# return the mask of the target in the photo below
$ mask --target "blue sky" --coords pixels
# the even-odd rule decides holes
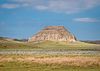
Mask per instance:
[[[42,29],[47,26],[55,26],[59,25],[64,26],[71,32],[75,35],[78,40],[100,40],[100,0],[0,0],[0,36],[13,38],[17,38],[21,39],[28,38],[34,35],[34,34],[38,32]]]

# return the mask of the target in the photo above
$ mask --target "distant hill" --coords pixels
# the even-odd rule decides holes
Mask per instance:
[[[13,41],[13,39],[6,37],[0,37],[0,41]]]
[[[3,41],[15,41],[26,42],[29,40],[25,39],[16,39],[5,37],[0,37],[0,40]]]
[[[93,41],[81,41],[84,42],[94,44],[100,44],[100,40],[97,40]]]
[[[27,39],[12,39],[15,41],[27,42],[29,40]]]

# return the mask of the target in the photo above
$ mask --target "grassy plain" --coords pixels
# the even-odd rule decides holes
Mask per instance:
[[[38,53],[40,54],[35,53],[37,54],[0,54],[0,71],[100,71],[100,53],[93,55],[89,54],[83,55],[85,54],[74,55],[74,53],[72,54],[65,54],[67,53],[59,54],[54,54],[56,55],[50,54],[44,54]],[[74,43],[71,43],[67,44],[67,42],[53,42],[49,41],[38,43],[32,43],[22,42],[10,40],[0,40],[0,52],[4,50],[5,51],[9,51],[7,52],[11,51],[24,50],[30,50],[28,51],[32,50],[36,51],[37,50],[44,50],[49,51],[47,50],[54,51],[59,51],[63,52],[63,50],[67,52],[67,50],[75,50],[75,51],[79,50],[94,51],[98,51],[99,53],[100,49],[100,45],[87,43],[83,42],[80,42],[78,41]],[[47,51],[46,53],[48,53]]]
[[[79,56],[78,55],[70,56],[42,56],[26,55],[1,55],[0,58],[0,70],[3,71],[100,71],[100,57],[96,56],[81,56],[83,55]]]
[[[1,66],[0,64],[0,70],[3,71],[100,71],[100,67],[94,66],[96,67],[90,66],[92,67],[87,67],[73,66],[69,66],[61,64],[45,64],[35,63],[31,62],[33,63],[27,62],[2,62],[2,65],[0,62]]]

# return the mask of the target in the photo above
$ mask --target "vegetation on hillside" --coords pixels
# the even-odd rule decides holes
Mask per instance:
[[[31,43],[19,41],[17,41],[10,39],[6,39],[2,38],[1,40],[0,38],[0,49],[39,49],[37,48],[42,49],[48,50],[48,49],[52,50],[52,49],[56,50],[60,50],[73,49],[75,50],[80,49],[90,49],[99,50],[100,48],[99,49],[100,45],[87,43],[83,42],[81,42],[77,41],[72,43],[64,42],[58,42],[48,41],[40,42],[36,42],[32,43],[34,42]]]

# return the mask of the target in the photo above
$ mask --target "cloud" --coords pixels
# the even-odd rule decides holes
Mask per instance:
[[[41,6],[37,5],[39,6],[34,7],[39,10],[45,10],[49,8],[45,6],[43,6],[39,5]]]
[[[0,5],[0,8],[5,8],[9,9],[18,8],[19,6],[19,4],[6,4],[8,3]]]
[[[99,5],[100,5],[100,0],[9,0],[7,1],[12,2],[20,4],[20,6],[24,6],[22,7],[26,6],[24,7],[28,6],[26,7],[33,7],[31,8],[44,11],[48,10],[46,11],[60,12],[70,14],[71,13],[75,13],[86,10],[91,9]]]
[[[94,18],[77,18],[75,19],[74,20],[74,21],[79,22],[86,22],[84,23],[92,22],[90,23],[94,22],[98,22],[100,21]]]

